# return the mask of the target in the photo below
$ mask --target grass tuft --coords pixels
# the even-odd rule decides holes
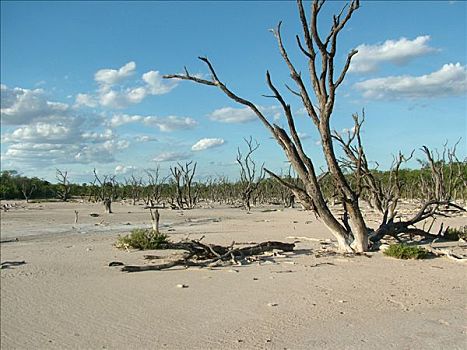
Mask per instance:
[[[460,239],[467,240],[467,225],[459,228],[449,228],[444,232],[443,237],[444,238],[451,241],[457,241]]]
[[[429,256],[429,252],[421,247],[415,246],[410,246],[406,244],[391,244],[383,253],[388,256],[400,259],[424,259]]]
[[[130,235],[123,236],[119,236],[115,245],[116,247],[121,249],[130,248],[142,250],[146,250],[159,249],[163,248],[165,244],[169,243],[168,235],[164,233],[157,232],[151,229],[139,229],[139,228],[131,231]]]

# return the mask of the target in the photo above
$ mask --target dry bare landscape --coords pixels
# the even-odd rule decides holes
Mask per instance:
[[[68,2],[30,2],[2,1],[1,166],[0,178],[1,252],[1,349],[467,349],[467,159],[465,155],[465,106],[467,67],[460,62],[466,51],[455,33],[465,34],[465,17],[457,15],[467,8],[463,2],[381,2],[297,0],[294,18],[284,2]],[[275,57],[265,49],[263,34],[252,35],[256,25],[269,32],[276,45]],[[263,71],[264,87],[257,83]]]
[[[137,227],[151,227],[149,212],[140,205],[114,203],[113,214],[104,214],[102,204],[49,202],[29,203],[17,202],[15,207],[1,213],[1,336],[1,349],[48,348],[58,349],[87,348],[141,349],[145,348],[194,349],[466,349],[466,270],[464,264],[443,257],[424,260],[399,260],[386,257],[379,251],[359,255],[337,255],[335,241],[325,228],[310,212],[270,206],[254,208],[250,214],[228,206],[187,210],[161,210],[161,231],[168,233],[173,241],[204,236],[203,242],[229,245],[234,240],[238,246],[269,240],[296,243],[294,252],[265,254],[249,264],[209,268],[174,268],[170,270],[127,273],[108,265],[114,261],[138,265],[155,263],[142,258],[146,254],[159,255],[163,261],[171,260],[175,251],[126,251],[113,247],[118,235]],[[448,246],[459,253],[465,252],[465,242],[434,243]],[[452,226],[466,225],[466,215],[446,220]],[[75,225],[75,210],[79,211],[79,222]],[[367,211],[367,219],[374,215]]]

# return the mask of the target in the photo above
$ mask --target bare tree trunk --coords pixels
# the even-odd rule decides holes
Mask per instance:
[[[110,214],[111,213],[112,213],[111,207],[112,201],[110,198],[106,198],[105,200],[104,198],[103,205],[104,203],[105,212]]]
[[[159,227],[160,215],[158,210],[156,209],[154,213],[151,208],[150,211],[152,225],[152,228],[155,233],[159,233]]]

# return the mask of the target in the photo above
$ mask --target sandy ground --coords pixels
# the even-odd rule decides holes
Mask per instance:
[[[132,228],[150,226],[149,213],[140,206],[113,204],[114,214],[103,214],[101,206],[81,203],[18,203],[17,208],[1,213],[1,240],[8,241],[15,237],[20,240],[1,244],[1,262],[26,262],[1,270],[1,349],[467,349],[467,282],[466,265],[442,258],[419,261],[405,261],[389,258],[374,252],[369,257],[316,256],[322,246],[319,242],[303,240],[297,242],[295,252],[248,265],[208,269],[197,268],[127,273],[107,265],[112,261],[121,261],[128,264],[146,264],[142,257],[149,252],[117,250],[113,245],[119,233],[129,232]],[[187,211],[160,210],[162,228],[174,241],[183,238],[189,233],[193,239],[205,235],[205,242],[223,244],[277,240],[293,242],[288,236],[303,236],[322,239],[332,238],[323,226],[310,214],[296,209],[255,208],[250,216],[236,208],[206,208]],[[451,226],[467,225],[466,216],[448,220]],[[79,210],[79,224],[74,224],[74,210]],[[99,213],[100,217],[90,217],[90,213]],[[178,288],[177,284],[185,284],[188,288]],[[172,253],[158,251],[158,255]]]

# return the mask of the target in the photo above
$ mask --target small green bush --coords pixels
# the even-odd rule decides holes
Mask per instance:
[[[415,246],[410,246],[406,244],[391,244],[383,253],[388,256],[400,259],[424,259],[429,256],[429,252],[421,247]]]
[[[460,239],[467,240],[467,226],[462,226],[464,227],[456,228],[448,228],[443,235],[443,238],[453,241],[457,241]]]
[[[163,233],[157,232],[151,229],[133,229],[129,235],[123,236],[119,236],[115,246],[118,248],[132,248],[142,250],[160,249],[163,248],[163,245],[169,243],[168,235]]]

